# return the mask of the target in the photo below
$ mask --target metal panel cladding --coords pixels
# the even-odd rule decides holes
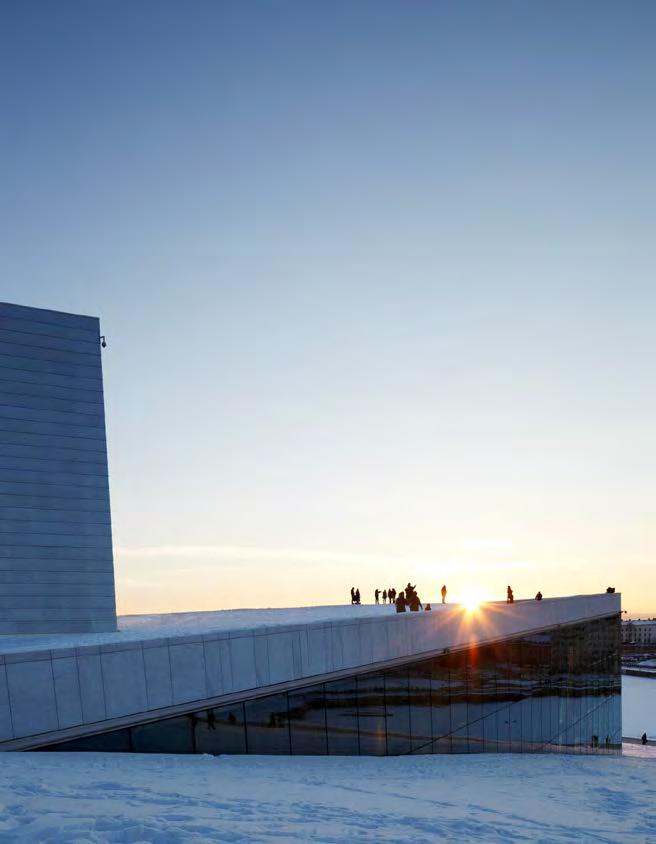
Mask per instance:
[[[99,321],[93,317],[0,303],[0,633],[101,632],[116,629],[115,593]]]

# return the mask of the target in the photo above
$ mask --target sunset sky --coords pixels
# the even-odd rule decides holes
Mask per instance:
[[[0,300],[100,316],[109,347],[103,353],[119,612],[123,613],[334,603],[346,600],[352,584],[370,601],[374,588],[416,582],[422,598],[434,598],[445,581],[454,600],[472,590],[489,599],[503,598],[509,582],[518,598],[602,591],[612,583],[630,614],[656,615],[656,197],[655,4],[648,2],[262,2],[7,3],[0,6]]]

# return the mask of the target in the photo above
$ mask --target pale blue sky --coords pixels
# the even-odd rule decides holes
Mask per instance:
[[[429,595],[447,578],[454,595],[474,584],[488,597],[503,597],[509,579],[519,594],[595,591],[612,582],[625,592],[625,606],[640,613],[656,610],[655,283],[656,6],[648,2],[438,2],[28,3],[0,7],[0,299],[99,315],[110,345],[104,354],[119,606],[129,611],[338,601],[354,580],[365,591],[414,578]]]

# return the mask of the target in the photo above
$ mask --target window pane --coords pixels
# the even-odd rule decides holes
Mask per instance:
[[[509,719],[510,699],[510,693],[507,672],[507,660],[506,643],[498,643],[491,647],[494,663],[494,674],[496,683],[494,720],[496,720],[497,737],[496,752],[508,752],[510,748],[510,723]]]
[[[489,647],[479,649],[478,660],[478,692],[481,703],[481,722],[482,748],[484,752],[496,752],[498,741],[497,723],[496,712],[500,705],[497,699],[495,653],[493,649]]]
[[[286,693],[282,693],[245,702],[246,737],[249,754],[272,754],[285,755],[290,753],[290,741]]]
[[[610,696],[608,704],[608,732],[610,740],[610,749],[621,752],[621,633],[620,616],[606,620],[605,635],[605,644],[609,655],[607,667],[607,674]]]
[[[145,753],[170,753],[185,754],[194,752],[193,731],[193,725],[192,718],[188,716],[163,720],[155,723],[131,727],[132,743],[134,751]]]
[[[374,755],[381,756],[386,754],[386,732],[385,687],[383,674],[367,675],[357,678],[359,742],[359,751],[361,755]]]
[[[451,723],[449,681],[449,670],[447,658],[443,657],[437,657],[431,661],[431,716],[432,714],[433,753],[451,753]]]
[[[409,702],[409,683],[407,669],[389,671],[385,673],[385,694],[388,754],[393,755],[409,754],[412,749]]]
[[[324,755],[328,753],[324,691],[323,684],[288,693],[288,700],[292,753],[298,755]]]
[[[326,716],[328,732],[328,754],[333,755],[358,755],[359,751],[357,714],[357,690],[355,678],[347,678],[325,684],[325,694]]]
[[[532,640],[536,653],[536,676],[538,688],[537,693],[539,701],[539,716],[536,720],[535,709],[533,713],[533,727],[535,739],[543,749],[552,738],[551,715],[552,700],[550,679],[551,663],[551,648],[552,640],[548,633],[534,635]]]
[[[522,739],[525,750],[530,751],[539,751],[547,734],[544,729],[543,703],[545,696],[545,678],[547,670],[546,662],[548,658],[542,633],[522,638],[522,680],[530,697],[522,714]]]
[[[196,737],[196,749],[199,753],[222,754],[243,754],[247,752],[245,728],[243,710],[243,704],[238,703],[231,705],[212,709],[197,713],[195,729]]]
[[[522,660],[520,640],[515,640],[508,643],[505,649],[506,662],[505,667],[507,687],[507,698],[509,706],[508,714],[509,742],[509,751],[514,752],[522,752],[522,738],[521,734],[522,720],[522,698],[523,692],[521,672]]]
[[[552,655],[551,686],[554,703],[552,714],[556,718],[552,723],[552,743],[555,749],[561,749],[566,739],[567,715],[566,682],[566,676],[568,668],[568,650],[567,631],[563,628],[559,628],[552,633]]]
[[[577,744],[577,725],[575,695],[574,676],[576,661],[576,647],[574,629],[569,629],[565,636],[565,650],[567,657],[567,661],[562,673],[562,707],[563,715],[561,719],[561,730],[560,741],[567,752],[575,752]]]
[[[483,703],[484,674],[485,670],[485,648],[472,647],[469,651],[468,677],[467,686],[467,718],[468,744],[470,752],[482,752],[484,748]]]
[[[467,651],[449,655],[448,661],[449,667],[449,682],[451,709],[451,753],[468,753],[467,728],[467,664],[468,656]]]
[[[86,751],[101,752],[119,752],[124,753],[131,752],[130,730],[127,728],[106,733],[84,737],[37,749],[37,750],[50,751],[82,752]]]
[[[431,691],[432,669],[430,661],[422,660],[411,665],[408,672],[409,680],[410,725],[412,740],[412,754],[418,754],[432,753],[432,725],[431,702]]]

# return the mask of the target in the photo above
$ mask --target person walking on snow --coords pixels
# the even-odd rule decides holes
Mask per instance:
[[[442,605],[443,604],[445,604],[447,592],[447,588],[444,584],[441,588]]]

